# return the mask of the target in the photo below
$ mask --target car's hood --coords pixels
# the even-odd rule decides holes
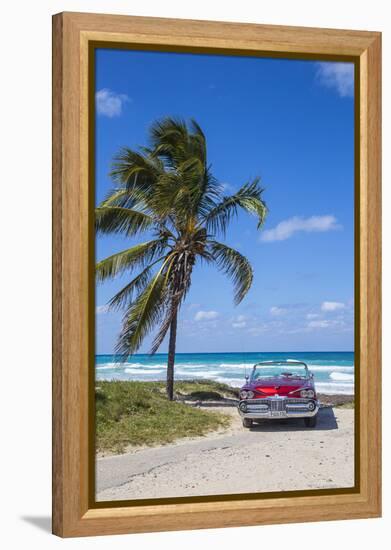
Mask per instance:
[[[255,390],[267,395],[278,395],[285,396],[296,390],[313,386],[311,380],[307,380],[283,377],[275,377],[273,378],[260,378],[245,385],[244,389]]]

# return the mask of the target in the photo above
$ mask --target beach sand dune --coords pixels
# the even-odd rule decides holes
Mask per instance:
[[[236,407],[215,408],[234,417],[230,429],[222,433],[212,433],[205,437],[190,440],[186,439],[174,444],[151,448],[144,448],[121,455],[97,459],[96,480],[98,501],[157,498],[313,489],[350,487],[354,485],[354,410],[325,407],[320,410],[318,424],[315,429],[305,428],[302,420],[283,420],[265,421],[249,430],[243,428]]]

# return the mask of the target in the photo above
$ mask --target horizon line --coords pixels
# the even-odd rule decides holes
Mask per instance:
[[[229,354],[242,354],[257,353],[272,354],[285,353],[283,354],[292,353],[296,354],[301,353],[355,353],[354,350],[319,350],[295,351],[289,350],[291,351],[249,351],[245,352],[241,351],[230,351],[198,352],[194,351],[184,352],[176,352],[175,356],[176,355],[195,354],[201,355],[202,354],[220,354],[224,353]],[[153,354],[147,352],[141,353],[142,352],[133,354],[127,356],[131,357],[139,355],[148,355],[152,357],[159,355],[168,355],[168,352],[161,352]],[[108,353],[95,353],[95,356],[104,355],[121,355],[114,352]]]

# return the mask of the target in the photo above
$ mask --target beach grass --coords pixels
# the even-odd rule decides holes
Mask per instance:
[[[192,380],[190,381],[177,381],[175,384],[175,392],[177,396],[192,400],[217,400],[225,398],[238,399],[239,395],[239,388],[235,388],[223,383],[216,382],[211,380]]]
[[[331,395],[323,394],[318,394],[318,398],[323,405],[330,406],[337,408],[350,409],[354,409],[355,405],[354,400],[354,395],[336,394]]]
[[[347,401],[347,402],[335,405],[335,408],[344,409],[355,409],[354,400],[350,400],[352,401]]]
[[[179,400],[169,402],[166,396],[164,382],[108,381],[99,381],[96,386],[96,451],[102,453],[124,453],[129,446],[148,446],[171,443],[181,438],[186,437],[202,436],[211,431],[230,426],[230,416],[221,413],[208,411],[187,405]],[[235,389],[223,384],[207,381],[179,381],[174,384],[178,399],[194,400],[221,399],[225,397],[235,397]]]

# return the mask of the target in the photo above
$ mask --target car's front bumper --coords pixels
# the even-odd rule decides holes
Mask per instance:
[[[240,415],[244,418],[255,420],[265,418],[275,419],[276,418],[298,418],[313,417],[318,413],[319,407],[319,402],[314,399],[275,397],[269,398],[248,399],[239,401],[238,410]]]

